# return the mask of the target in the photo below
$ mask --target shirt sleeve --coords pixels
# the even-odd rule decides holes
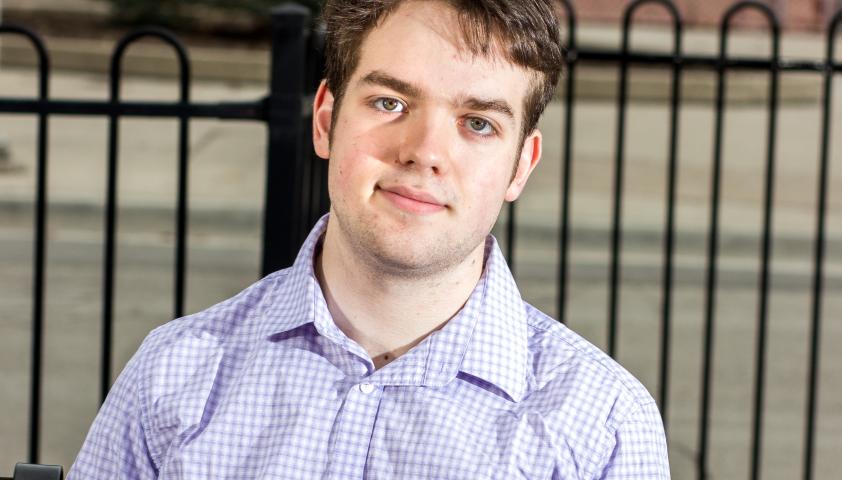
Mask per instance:
[[[142,378],[143,345],[127,364],[110,391],[91,427],[84,443],[65,480],[138,480],[157,479],[158,470],[148,448],[144,424],[140,391]]]
[[[614,448],[599,479],[607,480],[631,479],[640,480],[646,479],[659,480],[670,478],[669,466],[666,441],[662,420],[655,404],[649,403],[640,407],[616,429]]]

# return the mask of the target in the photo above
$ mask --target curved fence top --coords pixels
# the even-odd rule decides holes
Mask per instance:
[[[39,89],[39,99],[46,100],[49,94],[48,83],[48,74],[50,67],[49,56],[44,42],[40,35],[26,27],[14,24],[6,24],[0,23],[0,35],[7,34],[23,36],[29,41],[35,50],[38,57]]]
[[[179,67],[180,98],[183,103],[189,100],[189,88],[191,76],[190,65],[186,48],[173,32],[159,27],[145,27],[127,33],[117,41],[111,59],[110,71],[111,85],[111,100],[119,98],[119,86],[121,75],[121,66],[127,48],[132,44],[144,38],[156,38],[171,46],[175,51]]]

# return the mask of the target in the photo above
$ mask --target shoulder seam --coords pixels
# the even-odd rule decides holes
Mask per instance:
[[[593,360],[596,364],[613,378],[619,381],[623,388],[623,393],[627,394],[638,408],[642,408],[650,403],[655,403],[650,394],[646,396],[650,398],[640,398],[640,395],[634,395],[635,385],[630,384],[629,380],[616,372],[605,363],[608,360],[616,361],[593,345],[593,348],[598,350],[605,356],[600,358],[600,356],[588,351],[573,343],[569,340],[551,329],[543,327],[532,322],[532,320],[528,314],[526,317],[527,324],[531,327],[542,332],[546,333],[563,342],[571,348]],[[629,372],[629,374],[648,394],[648,390],[635,378]],[[535,310],[553,321],[557,321],[548,316],[539,310],[532,307]],[[567,327],[562,324],[560,325],[566,328]]]

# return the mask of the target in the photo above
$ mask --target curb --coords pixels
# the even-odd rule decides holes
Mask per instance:
[[[263,217],[262,210],[243,208],[206,208],[190,205],[188,215],[191,222],[206,224],[218,224],[223,225],[227,228],[251,228],[254,224],[262,225]],[[104,205],[100,204],[76,201],[48,202],[48,216],[88,217],[105,218]],[[118,209],[118,217],[130,216],[136,219],[154,220],[175,218],[175,207],[148,205],[119,204]],[[21,215],[33,215],[34,203],[30,201],[17,199],[0,199],[0,215],[12,216]]]
[[[220,225],[227,229],[251,228],[255,225],[262,225],[263,213],[261,209],[243,208],[222,208],[191,205],[189,209],[189,221],[205,225]],[[555,223],[548,225],[546,221],[528,216],[520,216],[516,232],[517,237],[532,239],[543,246],[559,240],[559,226]],[[731,254],[754,256],[759,254],[760,240],[758,232],[749,231],[741,232],[732,231],[720,233],[720,246]],[[813,250],[813,232],[802,234],[787,232],[774,234],[774,252],[778,255],[785,256]],[[88,217],[104,218],[104,206],[96,203],[64,201],[49,203],[49,216]],[[610,230],[604,226],[574,225],[572,241],[580,245],[585,245],[592,249],[607,250],[610,245]],[[120,204],[118,216],[126,216],[135,219],[157,220],[174,218],[175,207],[154,205]],[[623,244],[627,247],[660,245],[664,236],[663,230],[649,227],[625,228],[623,234]],[[708,239],[708,231],[704,229],[676,232],[674,240],[676,244],[688,249],[704,249]],[[0,199],[0,215],[32,215],[34,202],[18,199]],[[826,252],[842,252],[842,236],[826,237]],[[505,237],[505,211],[492,232],[503,241]]]

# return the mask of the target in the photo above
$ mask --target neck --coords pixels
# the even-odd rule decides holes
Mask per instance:
[[[479,280],[483,268],[484,244],[480,244],[463,262],[445,271],[414,277],[406,274],[398,276],[363,261],[339,237],[340,233],[331,229],[329,224],[322,250],[316,257],[315,270],[330,312],[336,324],[346,335],[364,348],[372,359],[376,368],[380,368],[412,348],[433,332],[443,327],[464,305]]]

